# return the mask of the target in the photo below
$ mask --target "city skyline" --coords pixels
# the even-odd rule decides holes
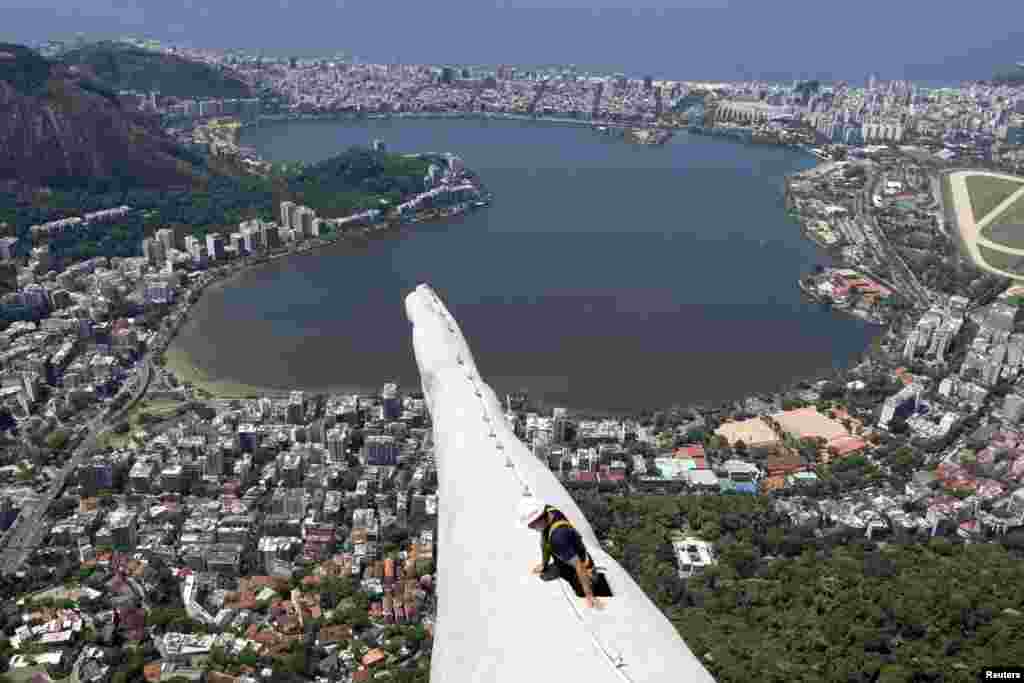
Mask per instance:
[[[6,2],[4,40],[29,43],[82,32],[91,38],[143,34],[156,39],[207,48],[218,47],[259,51],[272,56],[307,56],[342,51],[370,62],[518,64],[574,63],[584,69],[617,71],[666,79],[701,80],[767,80],[818,79],[863,82],[871,72],[883,79],[907,79],[936,84],[988,78],[1024,57],[1024,33],[1001,28],[1020,24],[1024,10],[1006,7],[998,22],[980,13],[952,18],[938,13],[925,14],[919,8],[867,0],[841,16],[802,4],[766,7],[747,2],[713,1],[644,3],[641,7],[582,6],[575,0],[564,1],[560,8],[541,8],[534,2],[506,2],[484,7],[453,1],[421,8],[332,4],[329,8],[295,0],[243,8],[234,0],[203,8],[189,0],[165,5],[149,0],[89,0],[72,9],[49,0],[29,6]],[[381,27],[380,32],[346,29],[352,25]],[[232,23],[245,16],[245,31],[236,30]],[[530,35],[528,45],[520,37]]]

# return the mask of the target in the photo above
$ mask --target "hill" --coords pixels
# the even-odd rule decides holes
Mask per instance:
[[[252,97],[253,93],[248,85],[228,72],[209,65],[188,60],[181,57],[146,50],[129,45],[110,41],[103,41],[63,54],[61,61],[68,66],[75,66],[116,90],[132,90],[142,92],[157,91],[164,95],[178,97],[243,98]]]
[[[340,154],[318,163],[304,168],[288,181],[288,194],[296,201],[315,208],[321,216],[330,218],[346,216],[360,209],[380,208],[382,198],[395,206],[404,197],[422,190],[423,182],[429,163],[420,159],[382,152],[359,146],[353,146]]]
[[[70,187],[109,182],[120,185],[147,186],[191,184],[202,172],[202,161],[184,150],[161,131],[155,120],[123,110],[110,88],[59,62],[51,62],[24,46],[0,43],[0,180],[16,180],[28,185],[48,185]]]

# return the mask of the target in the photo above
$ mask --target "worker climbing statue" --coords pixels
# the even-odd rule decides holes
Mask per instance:
[[[540,532],[542,561],[532,569],[532,573],[539,575],[542,580],[549,581],[561,578],[571,585],[577,596],[585,597],[587,606],[598,609],[603,608],[597,597],[611,597],[611,592],[606,579],[595,565],[583,542],[582,538],[566,517],[558,510],[533,497],[525,497],[519,503],[519,519],[523,526]]]
[[[457,322],[431,287],[422,284],[405,299],[426,406],[432,423],[431,444],[438,472],[437,599],[430,678],[445,683],[511,683],[578,678],[593,683],[715,683],[671,622],[624,569],[604,550],[584,515],[544,461],[534,456],[513,430],[492,388],[483,380]],[[528,557],[537,552],[535,542],[519,525],[533,525],[543,545],[541,566]],[[562,579],[555,584],[537,585],[539,577]],[[524,494],[535,499],[528,506],[519,507]]]

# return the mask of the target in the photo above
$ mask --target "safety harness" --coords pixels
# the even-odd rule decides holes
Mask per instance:
[[[542,556],[542,566],[547,568],[552,556],[551,535],[557,528],[569,528],[574,532],[576,541],[578,555],[583,558],[585,571],[590,575],[593,573],[594,565],[592,558],[586,549],[578,532],[562,513],[554,508],[548,507],[544,513],[547,517],[548,523],[541,538]]]

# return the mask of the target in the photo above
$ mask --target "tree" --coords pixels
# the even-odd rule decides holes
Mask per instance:
[[[415,566],[415,571],[417,578],[419,578],[425,575],[429,575],[433,574],[435,570],[435,566],[433,560],[417,560]]]
[[[63,429],[59,429],[50,433],[46,438],[46,445],[53,450],[60,450],[65,446],[69,439],[69,435],[67,431]]]
[[[398,546],[405,544],[409,538],[409,531],[397,525],[392,525],[385,528],[383,532],[383,541],[386,543]]]
[[[245,650],[238,657],[239,661],[242,665],[254,668],[259,667],[259,658],[255,652],[248,645]]]

